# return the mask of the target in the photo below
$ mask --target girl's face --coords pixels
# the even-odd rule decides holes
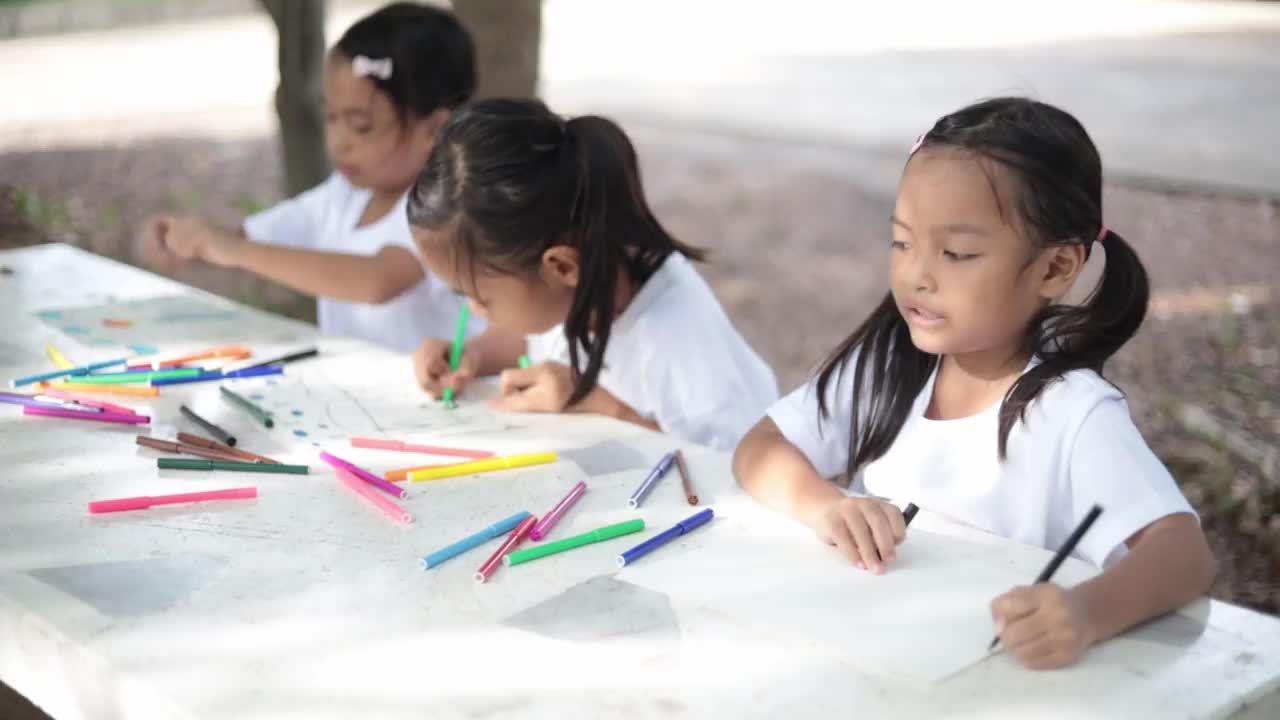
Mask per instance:
[[[1016,216],[1014,183],[1002,166],[983,161],[963,150],[945,147],[918,151],[908,162],[899,187],[894,211],[890,283],[897,307],[908,324],[913,344],[922,351],[939,355],[954,355],[1009,348],[1019,345],[1032,318],[1045,303],[1066,293],[1083,263],[1083,247],[1078,243],[1037,248],[1026,238]]]
[[[505,274],[490,270],[478,264],[473,275],[468,263],[459,261],[446,233],[438,233],[414,228],[413,233],[422,258],[427,267],[457,293],[467,297],[473,312],[483,316],[493,325],[518,334],[532,334],[545,332],[564,322],[569,312],[578,279],[578,251],[566,246],[555,246],[545,251],[537,269],[522,274]]]
[[[327,151],[333,167],[357,187],[401,193],[411,186],[426,162],[433,144],[436,131],[447,118],[448,111],[440,110],[425,118],[408,113],[398,115],[389,95],[377,88],[372,79],[354,76],[350,59],[332,50],[328,55],[324,80],[324,95]]]

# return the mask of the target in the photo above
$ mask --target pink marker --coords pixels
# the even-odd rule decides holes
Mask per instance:
[[[150,420],[149,416],[134,414],[125,414],[105,412],[88,412],[58,408],[27,406],[23,408],[25,415],[32,415],[64,418],[123,424],[147,424]]]
[[[365,481],[343,468],[337,468],[337,477],[341,483],[362,497],[394,521],[403,524],[410,524],[413,519],[410,513],[377,491]]]
[[[88,505],[89,512],[95,514],[146,509],[152,506],[227,499],[249,499],[257,497],[257,487],[241,487],[228,489],[157,496],[143,496],[91,502]]]
[[[547,536],[552,528],[559,520],[578,500],[588,490],[585,481],[579,481],[562,500],[558,503],[534,526],[528,535],[535,541],[540,541]]]
[[[386,493],[404,500],[408,495],[407,491],[347,461],[325,452],[320,452],[320,458],[333,467],[347,471],[369,484],[374,486]]]
[[[133,409],[95,399],[81,394],[50,387],[43,390],[42,394],[57,398],[74,401],[85,406],[96,407],[109,412],[122,414],[137,415],[138,413]]]
[[[448,456],[482,459],[495,456],[495,452],[467,449],[413,444],[395,440],[356,437],[351,439],[351,446],[359,448],[374,449]]]

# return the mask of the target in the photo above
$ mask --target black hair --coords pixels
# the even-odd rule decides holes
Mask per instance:
[[[1028,406],[1046,386],[1075,369],[1090,369],[1101,375],[1104,363],[1136,333],[1145,316],[1149,295],[1148,274],[1131,246],[1103,225],[1101,159],[1085,128],[1070,114],[1053,106],[1026,98],[1000,97],[977,103],[940,118],[918,143],[916,153],[935,148],[955,148],[970,154],[985,163],[997,165],[1012,181],[1016,196],[1011,213],[1035,247],[1082,243],[1087,259],[1094,242],[1102,242],[1107,252],[1101,280],[1081,305],[1048,304],[1029,322],[1024,345],[1041,362],[1018,378],[1001,401],[997,441],[1000,459],[1005,459],[1009,432],[1016,421],[1023,420]],[[883,455],[892,445],[940,359],[913,346],[908,327],[891,294],[825,360],[818,374],[817,388],[821,417],[828,416],[825,390],[855,355],[852,383],[853,406],[847,474],[850,478],[862,467]]]
[[[424,117],[441,108],[452,109],[465,102],[474,94],[476,86],[476,63],[472,38],[454,14],[445,9],[409,2],[397,2],[383,7],[353,24],[336,43],[333,50],[349,60],[362,56],[375,60],[390,59],[393,69],[389,78],[367,77],[389,96],[398,115],[411,114]]]
[[[619,271],[625,271],[632,286],[638,289],[673,252],[701,261],[705,253],[676,240],[654,216],[644,196],[635,149],[623,131],[611,119],[590,115],[563,120],[538,100],[486,99],[461,107],[442,129],[426,165],[409,195],[407,216],[415,227],[446,233],[455,258],[470,265],[473,280],[478,267],[502,274],[522,274],[535,271],[548,247],[567,245],[579,251],[579,280],[564,327],[576,380],[568,406],[578,403],[595,387],[612,327]],[[580,365],[580,350],[587,354],[585,369]]]

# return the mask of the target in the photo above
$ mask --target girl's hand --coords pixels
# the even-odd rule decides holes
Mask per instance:
[[[490,403],[495,409],[512,412],[563,412],[574,388],[574,380],[571,368],[563,363],[545,362],[530,367],[504,370],[500,377],[501,396]],[[574,410],[585,410],[577,406]]]
[[[167,228],[164,238],[164,244],[172,253],[183,259],[198,258],[214,265],[225,267],[236,267],[238,250],[246,242],[243,238],[222,232],[193,216],[168,216],[167,221]]]
[[[171,251],[166,244],[166,239],[173,216],[162,214],[151,216],[144,221],[141,233],[143,259],[147,266],[164,274],[172,274],[179,270],[185,263],[184,259]]]
[[[845,497],[826,504],[808,523],[823,541],[836,546],[856,567],[880,574],[885,571],[885,564],[896,558],[896,545],[905,540],[906,526],[901,510],[894,505],[871,498],[859,497]]]
[[[1050,669],[1070,665],[1081,656],[1094,641],[1096,637],[1082,603],[1070,592],[1055,584],[1041,583],[1031,586],[1020,586],[996,598],[991,605],[991,611],[999,641],[1028,669]]]
[[[451,371],[449,361],[452,349],[452,342],[437,338],[428,338],[412,355],[415,375],[419,385],[434,398],[440,399],[446,387],[451,387],[457,396],[475,379],[479,365],[476,350],[464,345],[457,371]]]

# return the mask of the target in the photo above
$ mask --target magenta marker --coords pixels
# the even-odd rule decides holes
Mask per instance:
[[[570,490],[568,494],[547,513],[540,520],[529,533],[529,537],[535,541],[540,541],[548,535],[550,531],[559,520],[578,500],[588,490],[585,481],[580,481]]]

